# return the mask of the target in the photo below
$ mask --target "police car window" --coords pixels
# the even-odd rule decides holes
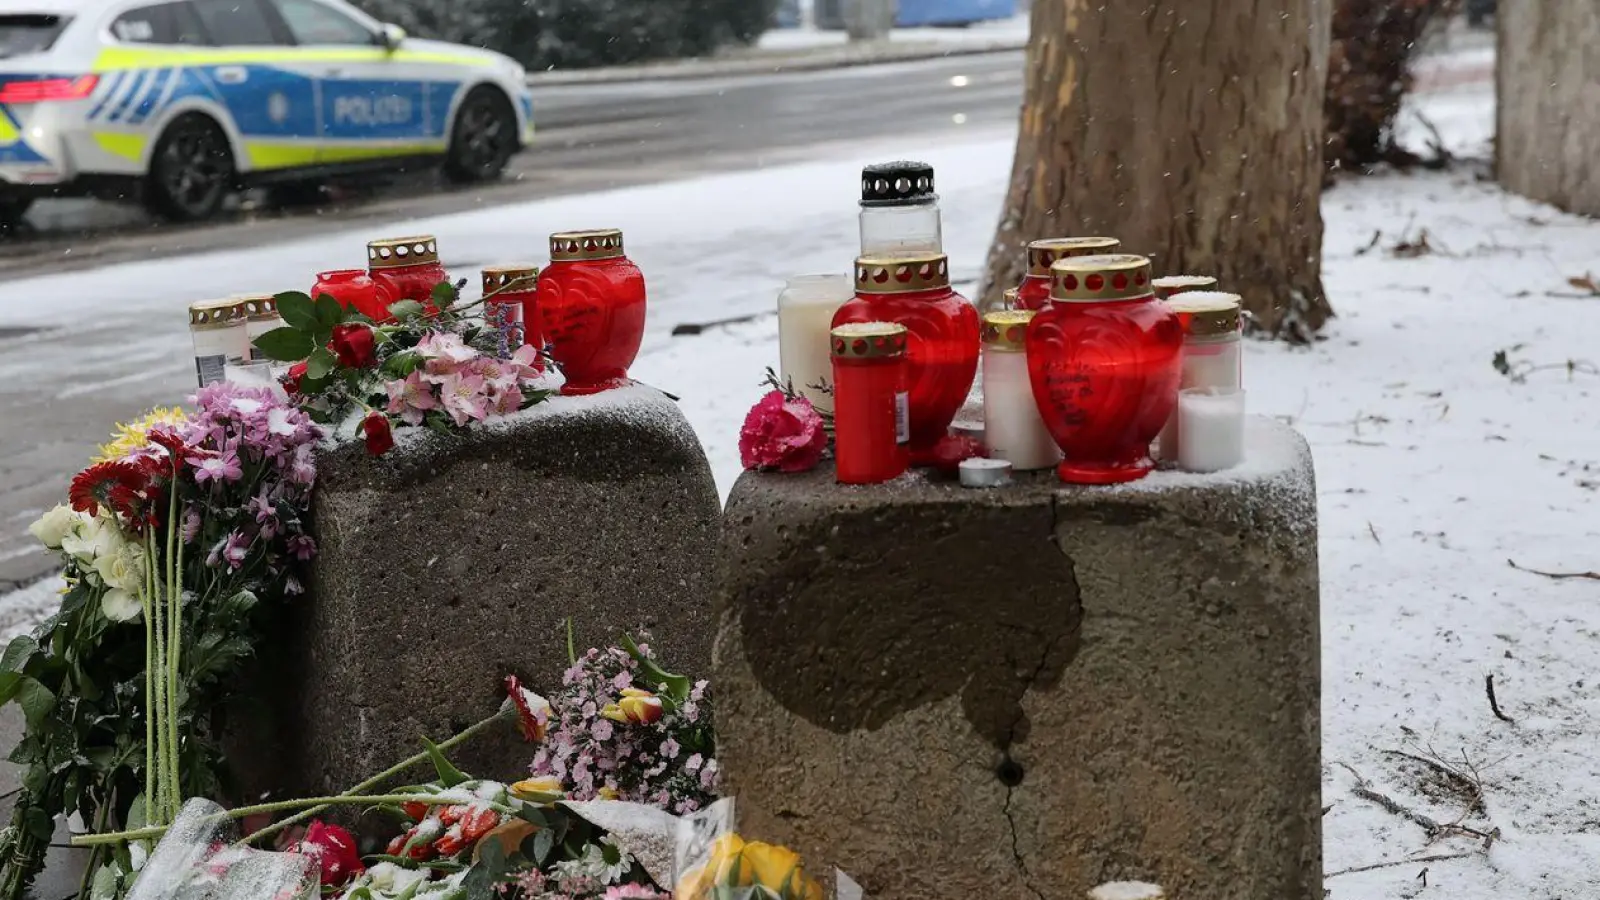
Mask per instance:
[[[0,59],[46,51],[51,47],[66,25],[67,19],[61,16],[48,14],[0,14]]]
[[[111,32],[118,41],[126,43],[177,44],[201,44],[205,42],[200,26],[187,2],[177,2],[133,9],[121,14],[111,25]]]
[[[276,0],[276,5],[297,44],[307,45],[346,44],[372,45],[376,43],[374,34],[359,22],[315,0]]]
[[[213,44],[224,46],[253,45],[268,45],[280,43],[269,22],[266,12],[257,0],[192,0],[193,7],[198,14]]]

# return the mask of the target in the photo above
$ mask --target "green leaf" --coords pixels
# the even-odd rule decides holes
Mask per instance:
[[[337,357],[324,347],[318,347],[307,357],[307,364],[306,377],[314,380],[327,377],[338,364]]]
[[[108,863],[97,870],[91,883],[89,895],[90,900],[115,900],[121,886],[120,870],[115,863]]]
[[[0,670],[7,672],[21,672],[32,657],[39,652],[39,646],[36,640],[28,635],[20,635],[9,643],[0,659]]]
[[[547,828],[541,830],[534,835],[533,860],[536,865],[542,869],[547,863],[555,844],[555,836],[552,830]]]
[[[692,681],[689,677],[669,673],[664,670],[652,659],[643,655],[630,635],[624,635],[622,640],[624,648],[638,663],[642,673],[652,687],[659,685],[664,686],[662,700],[674,708],[686,701],[692,689]]]
[[[471,779],[452,764],[434,742],[425,737],[421,738],[428,755],[435,766],[440,782],[447,788],[454,787]]]
[[[455,285],[447,281],[435,285],[431,293],[431,298],[436,308],[443,310],[452,306],[458,298],[459,292]]]
[[[316,316],[320,324],[329,329],[347,320],[347,311],[335,298],[328,294],[324,293],[317,298],[314,305]]]
[[[422,359],[420,355],[411,351],[404,351],[389,357],[382,365],[382,370],[384,374],[396,379],[404,378],[422,366]]]
[[[498,893],[497,888],[505,878],[506,860],[503,848],[496,839],[479,843],[479,860],[469,871],[463,883],[466,900],[496,900]]]
[[[24,678],[16,690],[16,697],[30,729],[40,729],[56,707],[56,696],[40,682],[31,678]]]
[[[263,352],[270,359],[281,362],[297,362],[310,355],[315,346],[312,337],[308,332],[290,327],[282,327],[267,332],[254,339],[254,346]]]
[[[420,303],[413,300],[403,300],[389,305],[389,312],[395,318],[401,320],[420,317],[424,314],[426,308]]]
[[[278,311],[289,327],[307,332],[318,330],[319,322],[316,308],[311,298],[303,292],[285,292],[275,296]]]

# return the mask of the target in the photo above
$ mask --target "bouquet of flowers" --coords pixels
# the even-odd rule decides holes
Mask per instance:
[[[522,688],[515,678],[508,678],[508,689],[521,714],[524,736],[541,744],[530,767],[532,775],[549,778],[574,800],[616,799],[652,805],[678,815],[693,813],[715,799],[718,773],[708,682],[666,672],[656,662],[648,644],[624,638],[622,646],[588,650],[564,672],[562,688],[549,700]]]
[[[256,643],[258,610],[302,591],[294,568],[317,551],[304,526],[315,471],[312,450],[322,431],[303,412],[265,390],[218,384],[198,391],[193,414],[161,409],[119,431],[91,465],[72,480],[68,503],[49,510],[29,531],[62,557],[66,586],[61,608],[32,635],[13,640],[0,660],[0,702],[18,702],[28,727],[11,760],[29,767],[9,828],[0,833],[0,897],[15,900],[38,870],[57,816],[75,813],[102,828],[111,817],[162,824],[174,819],[184,797],[220,795],[222,757],[212,734],[212,715]],[[107,864],[129,873],[133,864],[126,846]]]
[[[427,307],[415,301],[402,301],[389,307],[393,321],[380,324],[324,295],[314,300],[298,291],[276,295],[277,307],[286,324],[259,337],[254,344],[271,359],[293,363],[283,380],[284,388],[315,420],[362,433],[369,453],[380,455],[394,447],[394,425],[423,426],[443,434],[535,405],[551,395],[539,379],[544,367],[534,346],[508,347],[507,333],[471,313],[482,301],[459,304],[460,284],[440,283]]]

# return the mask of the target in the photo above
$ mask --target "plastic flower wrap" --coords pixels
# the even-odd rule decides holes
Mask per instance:
[[[318,864],[312,857],[298,853],[272,853],[231,846],[237,837],[220,806],[206,800],[196,799],[189,801],[134,877],[127,900],[281,900],[316,897]],[[117,888],[114,870],[101,870],[91,891],[94,896],[112,896]]]
[[[745,839],[733,829],[733,800],[726,797],[701,813],[683,818],[679,830],[678,871],[674,900],[825,900],[822,885],[806,868],[799,855],[786,847]],[[836,900],[860,900],[860,891],[849,878],[838,872]]]

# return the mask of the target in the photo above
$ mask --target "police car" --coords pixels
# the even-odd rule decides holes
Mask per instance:
[[[378,22],[339,0],[3,0],[0,4],[0,225],[13,223],[41,196],[135,197],[169,220],[198,220],[213,215],[233,189],[261,184],[307,184],[356,171],[438,165],[455,182],[495,179],[532,136],[532,104],[522,67],[505,56],[475,48],[408,38],[400,28]]]

